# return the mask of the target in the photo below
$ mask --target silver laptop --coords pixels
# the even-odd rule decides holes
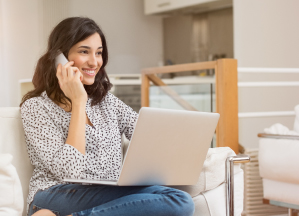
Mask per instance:
[[[64,179],[64,182],[101,184],[125,186],[150,185],[194,185],[198,180],[206,155],[211,143],[218,121],[220,115],[217,113],[209,113],[193,111],[185,111],[143,107],[140,110],[138,119],[129,145],[124,160],[118,181],[100,180],[76,179]]]

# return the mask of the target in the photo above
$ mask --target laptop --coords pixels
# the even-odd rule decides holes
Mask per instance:
[[[219,113],[209,113],[194,111],[188,111],[143,107],[140,110],[138,119],[125,156],[119,179],[115,181],[105,180],[71,179],[64,179],[65,182],[99,184],[125,186],[167,185],[194,185],[198,180],[201,171],[217,125],[219,117]]]

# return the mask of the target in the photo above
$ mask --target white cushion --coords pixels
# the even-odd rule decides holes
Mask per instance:
[[[228,147],[220,147],[216,148],[210,148],[208,151],[200,176],[196,185],[180,186],[176,186],[174,187],[187,192],[193,197],[197,196],[198,195],[202,192],[211,190],[217,187],[222,184],[225,180],[225,162],[227,158],[227,157],[235,155],[234,151]],[[239,164],[235,164],[237,165],[234,165],[234,173],[236,174],[242,171]]]
[[[263,186],[264,198],[272,200],[279,201],[292,204],[299,205],[299,195],[298,197],[299,191],[299,184],[295,184],[278,181],[263,178]]]
[[[290,129],[283,125],[279,123],[277,123],[271,126],[272,127],[266,128],[264,130],[264,132],[268,134],[285,135],[293,135],[298,136],[299,134],[299,133],[295,131],[291,131]]]
[[[33,167],[30,162],[27,151],[26,146],[23,127],[20,112],[20,107],[0,107],[0,154],[7,153],[13,155],[13,159],[12,164],[16,169],[22,185],[23,193],[24,206],[26,206],[26,199],[28,194],[29,188],[29,181],[31,177],[33,171]],[[26,209],[23,210],[23,216],[27,215],[26,214]]]
[[[275,139],[265,138],[259,139],[259,166],[260,176],[263,178],[295,184],[299,184],[299,165],[298,167],[299,161],[298,153],[299,151],[299,140]]]
[[[0,154],[0,159],[1,157],[0,164],[0,216],[19,216],[22,214],[23,210],[23,203],[24,203],[21,184],[16,170],[15,167],[11,164],[13,156],[9,154]]]
[[[226,185],[227,184],[223,183],[222,184],[212,190],[206,191],[201,193],[197,196],[193,198],[193,199],[195,206],[195,211],[194,216],[226,216]],[[234,215],[237,216],[241,216],[241,214],[243,210],[243,192],[244,188],[243,177],[243,171],[241,170],[240,172],[235,175],[234,176]]]

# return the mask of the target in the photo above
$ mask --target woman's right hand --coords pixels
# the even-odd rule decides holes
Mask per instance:
[[[86,90],[85,90],[82,82],[83,76],[79,69],[77,67],[73,67],[71,66],[75,63],[71,61],[69,62],[63,66],[60,64],[58,65],[57,70],[56,76],[57,76],[59,84],[61,89],[65,95],[66,96],[71,99],[72,103],[82,103],[86,104],[88,96]]]

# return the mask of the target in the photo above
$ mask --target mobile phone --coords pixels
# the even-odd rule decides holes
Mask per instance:
[[[63,66],[67,63],[68,63],[68,61],[66,57],[65,57],[63,53],[60,53],[55,59],[55,65],[56,69],[59,63]]]
[[[56,69],[59,63],[63,66],[67,63],[69,62],[63,53],[60,53],[55,59],[55,65]],[[75,71],[74,74],[75,76]]]

